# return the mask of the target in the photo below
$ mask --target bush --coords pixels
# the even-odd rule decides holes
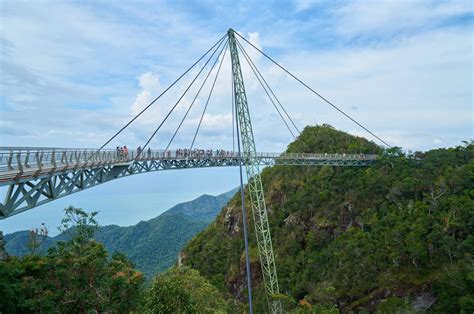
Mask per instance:
[[[146,295],[144,309],[150,313],[223,313],[227,312],[227,304],[217,289],[213,286],[195,270],[188,267],[175,267],[157,276],[154,280],[150,289]]]

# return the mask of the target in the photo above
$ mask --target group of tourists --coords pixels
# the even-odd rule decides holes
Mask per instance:
[[[184,157],[201,158],[205,157],[209,158],[216,157],[235,157],[235,152],[216,149],[218,150],[190,149],[178,149],[174,152],[168,150],[164,152],[154,152],[149,147],[144,154],[144,152],[140,145],[136,150],[136,155],[132,154],[132,158],[136,157],[141,159],[155,157],[160,158],[182,158]],[[129,160],[129,151],[127,146],[119,147],[117,145],[116,152],[118,159],[125,160]]]
[[[117,146],[116,151],[116,153],[119,159],[128,159],[128,148],[126,146],[120,147]]]
[[[232,151],[221,150],[217,149],[219,150],[216,150],[216,156],[221,157],[236,157],[236,153]]]
[[[208,150],[196,149],[192,150],[188,149],[177,149],[176,152],[176,157],[211,157],[212,155],[212,150]]]
[[[193,149],[194,150],[186,149],[177,149],[175,157],[179,158],[184,157],[230,157],[234,156],[234,153],[230,151],[223,150],[219,150],[219,149],[214,152],[213,150]],[[171,153],[168,151],[167,157],[171,157]]]
[[[152,155],[152,151],[151,148],[148,148],[146,154],[142,152],[144,151],[142,149],[140,145],[137,149],[137,156],[144,157],[148,157],[149,159]]]

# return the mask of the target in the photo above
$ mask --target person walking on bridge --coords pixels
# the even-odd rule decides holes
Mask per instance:
[[[142,149],[140,145],[137,149],[137,157],[141,155]]]
[[[125,146],[124,145],[123,152],[125,160],[128,160],[128,148]]]

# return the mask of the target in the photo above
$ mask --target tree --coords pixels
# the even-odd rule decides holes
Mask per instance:
[[[0,261],[1,261],[5,260],[8,256],[5,249],[5,243],[3,239],[3,233],[4,232],[0,231]]]
[[[65,213],[65,217],[61,220],[61,225],[58,229],[60,232],[68,234],[73,242],[80,243],[78,244],[84,243],[92,239],[95,231],[99,225],[95,218],[98,212],[94,211],[90,213],[85,212],[83,209],[72,207],[74,206],[69,206],[68,208],[64,209]]]
[[[106,311],[117,312],[125,312],[137,308],[143,280],[142,274],[134,269],[132,264],[123,254],[114,254],[110,260],[104,246],[92,239],[98,224],[95,219],[97,212],[88,213],[78,208],[70,207],[65,209],[66,216],[62,221],[60,229],[71,237],[67,242],[59,243],[56,248],[50,250],[47,257],[48,264],[52,266],[50,280],[56,287],[60,287],[56,292],[61,312],[87,311],[94,310],[100,312]]]
[[[175,267],[162,274],[158,275],[154,280],[150,289],[145,298],[145,309],[151,313],[224,313],[227,309],[227,305],[217,289],[213,286],[195,270],[188,267]]]
[[[115,254],[110,258],[104,246],[92,239],[93,233],[98,224],[95,219],[96,213],[88,213],[79,208],[70,207],[65,210],[66,214],[62,226],[64,232],[70,236],[69,240],[57,243],[55,247],[51,248],[45,256],[29,255],[21,259],[17,258],[11,258],[0,264],[0,313],[15,313],[46,312],[75,313],[98,312],[119,313],[130,312],[139,308],[144,278],[142,274],[134,269],[132,263],[122,254]]]
[[[38,230],[38,228],[30,230],[28,243],[27,245],[31,254],[33,255],[37,253],[37,251],[41,246],[41,245],[47,237],[49,232],[47,228],[43,222]]]

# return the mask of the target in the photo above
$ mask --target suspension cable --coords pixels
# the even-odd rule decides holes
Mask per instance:
[[[99,150],[102,149],[109,143],[126,128],[133,122],[160,98],[170,89],[198,63],[215,47],[219,44],[220,45],[222,41],[222,40],[227,36],[225,35],[221,38],[208,50],[192,65],[182,74],[157,97],[151,102],[133,118],[100,147]]]
[[[178,100],[165,117],[147,141],[140,152],[140,153],[143,152],[149,143],[153,138],[177,106],[179,103],[183,98],[191,87],[202,72],[214,55],[219,49],[223,42],[222,40],[207,60],[203,67],[202,67],[194,78],[182,94]],[[139,154],[138,153],[136,158],[137,158],[141,155]]]
[[[236,118],[235,124],[236,128],[239,163],[240,187],[241,201],[241,206],[243,227],[244,243],[245,248],[246,264],[246,274],[248,293],[249,314],[253,314],[252,293],[251,272],[250,263],[249,248],[248,233],[246,213],[245,202],[242,164],[243,166],[244,161],[242,157],[239,124],[237,120],[238,117],[236,113],[235,120]],[[234,79],[232,75],[232,86],[234,86]]]
[[[215,77],[211,88],[204,108],[202,114],[197,128],[192,141],[190,148],[191,151],[192,149],[199,131],[201,125],[203,120],[204,115],[206,111],[216,82],[219,74],[220,72],[220,70],[225,58],[225,54],[224,54],[219,66],[218,70]]]
[[[186,118],[194,104],[200,93],[208,79],[212,71],[219,60],[223,52],[225,54],[227,50],[228,45],[227,41],[226,43],[222,48],[216,59],[213,64],[206,76],[198,91],[186,112],[183,118],[179,124],[172,137],[165,149],[164,151],[166,152],[172,143],[180,128],[184,122]]]
[[[265,79],[262,74],[258,69],[256,65],[248,54],[244,48],[236,38],[236,42],[240,49],[247,58],[247,62],[251,61],[250,62],[265,84],[270,92],[273,96],[284,112],[293,126],[297,131],[300,135],[301,133],[299,129],[296,125],[291,117],[288,113],[287,111],[273,91]]]
[[[296,139],[295,135],[282,115],[280,111],[276,105],[273,99],[270,95],[265,86],[263,83],[247,57],[244,53],[242,49],[237,45],[242,52],[243,55],[249,65],[255,76],[261,85],[271,102],[274,108],[275,108],[283,122],[293,137],[295,139]]]
[[[356,124],[381,142],[385,145],[390,148],[391,146],[385,141],[371,131],[366,127],[350,116],[342,110],[313,89],[306,84],[297,77],[290,72],[261,50],[249,41],[239,34],[240,33],[235,32],[236,36],[237,35],[272,62],[292,77],[309,90],[335,109]]]

